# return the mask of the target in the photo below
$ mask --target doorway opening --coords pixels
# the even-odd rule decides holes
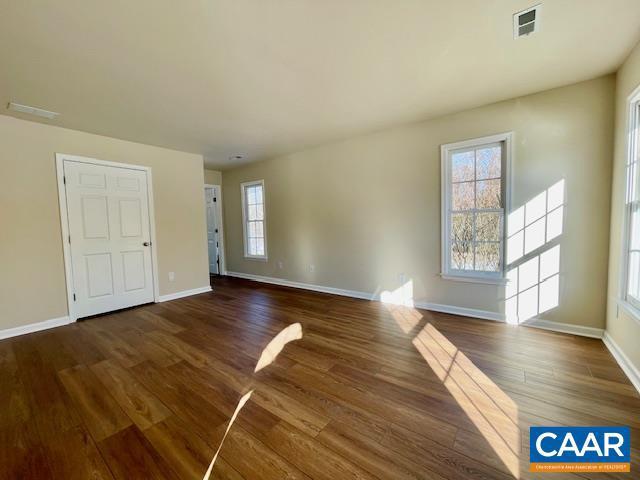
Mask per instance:
[[[206,220],[207,224],[207,234],[208,254],[209,270],[210,276],[226,275],[224,252],[224,244],[222,213],[222,194],[220,185],[205,185]]]

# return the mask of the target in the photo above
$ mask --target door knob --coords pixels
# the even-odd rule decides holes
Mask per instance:
[[[149,242],[143,242],[143,246],[147,247],[151,245],[151,243]]]

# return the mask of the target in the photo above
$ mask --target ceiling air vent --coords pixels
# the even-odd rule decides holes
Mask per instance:
[[[513,17],[514,21],[514,38],[517,38],[529,35],[539,30],[539,18],[541,5],[537,5],[525,10],[515,13]]]
[[[10,102],[7,107],[10,111],[11,110],[22,113],[29,114],[49,119],[53,119],[59,115],[59,113],[46,110],[30,106],[20,104],[12,102]]]

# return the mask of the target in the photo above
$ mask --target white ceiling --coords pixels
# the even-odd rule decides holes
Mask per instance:
[[[204,154],[209,167],[229,168],[241,162],[228,158],[240,152],[252,161],[360,133],[430,117],[579,81],[615,71],[640,37],[640,0],[542,0],[540,32],[524,39],[513,40],[512,13],[536,4],[536,0],[49,0],[0,0],[0,105],[13,101],[62,113],[60,117],[48,123],[104,135]]]

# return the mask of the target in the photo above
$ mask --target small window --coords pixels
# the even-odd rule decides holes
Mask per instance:
[[[505,212],[508,201],[507,183],[511,134],[503,134],[442,146],[442,275],[446,278],[493,283],[502,283],[504,279],[504,234]]]
[[[248,182],[241,184],[243,215],[244,237],[244,245],[245,257],[265,260],[267,259],[265,198],[264,193],[264,180],[258,180],[260,181]]]

